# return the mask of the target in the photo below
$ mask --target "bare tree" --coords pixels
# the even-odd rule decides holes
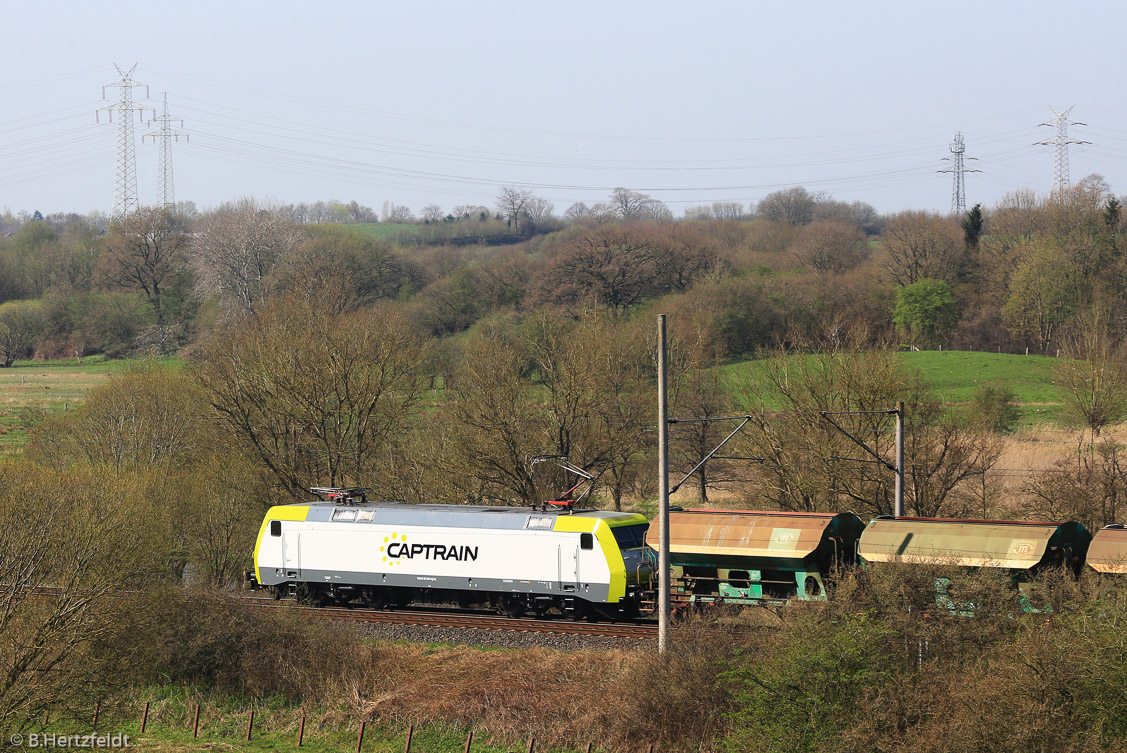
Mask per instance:
[[[441,206],[437,204],[428,204],[421,209],[421,217],[425,220],[431,222],[436,222],[441,221],[444,216],[444,213]]]
[[[374,209],[367,206],[358,204],[356,200],[351,200],[346,206],[348,221],[352,223],[369,223],[378,221],[378,216]]]
[[[456,397],[443,407],[449,433],[446,475],[458,478],[464,499],[482,499],[503,502],[516,498],[528,504],[538,503],[573,483],[548,466],[534,468],[530,460],[536,455],[561,455],[596,474],[606,472],[611,498],[620,506],[623,492],[634,479],[649,425],[648,342],[624,334],[606,314],[588,310],[573,321],[543,313],[532,316],[519,328],[501,325],[481,330],[467,348],[456,381]]]
[[[711,206],[711,213],[713,218],[720,220],[742,220],[747,219],[748,215],[743,205],[739,202],[724,201],[714,202]]]
[[[317,298],[342,310],[368,304],[379,299],[395,298],[404,290],[421,287],[422,272],[417,265],[397,254],[385,242],[335,226],[309,228],[300,243],[279,263],[272,280],[276,290],[313,299]]]
[[[758,405],[746,437],[739,440],[746,454],[765,458],[757,473],[756,490],[782,510],[839,510],[847,505],[876,514],[892,513],[894,477],[890,470],[859,450],[823,417],[822,411],[864,411],[858,415],[832,417],[887,461],[893,451],[893,419],[887,412],[898,400],[905,403],[907,415],[906,455],[910,460],[905,506],[915,515],[959,515],[965,513],[969,495],[958,495],[998,461],[997,442],[942,414],[920,383],[917,376],[905,370],[892,351],[866,351],[849,347],[812,355],[779,355],[764,368],[764,381],[747,393],[749,404]],[[781,404],[782,410],[768,404],[765,393]]]
[[[569,221],[587,218],[591,213],[591,209],[583,202],[575,202],[564,212],[564,218]]]
[[[841,219],[814,221],[800,230],[797,238],[790,251],[792,257],[803,267],[812,271],[834,273],[840,273],[855,268],[867,257],[867,248],[864,236],[853,223]]]
[[[444,444],[451,450],[436,459],[461,495],[460,501],[487,500],[505,503],[515,498],[527,504],[543,502],[543,492],[538,488],[530,461],[533,456],[554,452],[553,448],[546,448],[533,428],[536,406],[533,396],[521,378],[525,365],[525,358],[512,332],[490,328],[478,333],[466,347],[455,380],[455,399],[444,405],[443,416],[447,423],[448,439]]]
[[[685,208],[683,214],[684,220],[710,220],[715,218],[711,207],[706,205],[694,206]]]
[[[645,211],[652,200],[649,195],[619,187],[612,192],[610,203],[620,218],[632,219],[644,216]]]
[[[64,471],[44,469],[22,460],[0,465],[0,584],[0,636],[0,726],[13,730],[23,729],[34,715],[42,718],[43,710],[83,703],[96,692],[99,675],[82,657],[84,650],[109,635],[108,609],[117,609],[110,596],[126,588],[136,587],[153,573],[151,510],[142,506],[136,483],[95,470]],[[30,586],[55,588],[51,598],[38,598]]]
[[[554,260],[546,272],[542,286],[545,296],[562,303],[576,303],[590,298],[615,309],[626,309],[661,291],[661,268],[657,252],[647,239],[623,228],[607,226],[585,237]]]
[[[663,229],[642,224],[600,226],[569,246],[552,261],[541,280],[541,294],[544,299],[557,303],[570,304],[591,300],[618,310],[626,309],[648,298],[672,291],[683,291],[717,265],[717,251],[690,228]]]
[[[482,222],[491,219],[492,213],[487,207],[479,205],[457,205],[451,211],[451,215],[456,219],[470,219]]]
[[[42,334],[45,321],[41,304],[34,301],[14,301],[0,305],[0,367],[11,367],[15,360],[29,355],[36,338]]]
[[[519,232],[526,208],[533,197],[531,190],[508,186],[503,186],[499,191],[496,202],[496,207],[498,211],[515,232]]]
[[[1067,406],[1091,429],[1093,440],[1098,439],[1103,428],[1108,424],[1122,419],[1127,412],[1127,370],[1123,349],[1111,329],[1111,313],[1103,307],[1097,306],[1079,316],[1069,336],[1065,338],[1062,356],[1054,370]]]
[[[194,461],[219,442],[218,434],[206,416],[208,404],[199,388],[180,371],[162,365],[136,368],[92,390],[79,408],[52,420],[34,438],[30,452],[37,461],[58,469],[84,464],[116,472],[190,467]]]
[[[280,299],[264,308],[252,323],[228,326],[203,347],[192,371],[218,415],[253,447],[256,455],[283,486],[298,495],[317,481],[331,486],[384,483],[384,493],[395,483],[378,470],[415,407],[423,377],[419,369],[426,359],[425,351],[398,310],[378,307],[341,313],[319,301],[302,298]]]
[[[110,227],[106,253],[103,258],[103,273],[107,282],[122,288],[142,292],[153,309],[158,327],[164,323],[162,304],[167,285],[183,269],[189,237],[180,220],[165,209],[154,208],[137,210],[119,219]]]
[[[1079,271],[1066,251],[1055,244],[1039,242],[1019,246],[1024,253],[1010,277],[1001,315],[1011,332],[1034,344],[1041,352],[1047,352],[1057,336],[1058,330],[1073,314],[1075,308],[1083,298],[1085,287]]]
[[[1072,457],[1061,459],[1051,468],[1033,475],[1023,489],[1027,497],[1022,502],[1023,511],[1034,519],[1049,520],[1077,520],[1091,530],[1096,530],[1105,525],[1122,522],[1124,511],[1127,507],[1127,461],[1122,444],[1107,439],[1087,441],[1082,437],[1077,443]]]
[[[191,258],[198,292],[203,296],[216,296],[229,308],[252,314],[271,293],[271,274],[278,263],[289,255],[302,237],[301,229],[280,209],[261,206],[253,198],[244,198],[198,220],[198,231],[191,250]]]
[[[954,279],[964,246],[962,233],[957,223],[928,212],[909,211],[896,214],[888,223],[881,240],[889,256],[886,268],[890,277],[898,284],[904,286],[913,284],[925,278],[950,281]]]
[[[646,194],[620,187],[613,191],[608,203],[609,209],[614,215],[623,220],[667,220],[672,219],[672,213],[665,204],[652,198]]]
[[[409,223],[415,221],[415,216],[409,207],[394,204],[393,202],[385,201],[383,207],[383,221],[394,223]]]
[[[549,200],[538,197],[532,197],[527,203],[524,209],[524,217],[534,226],[540,225],[554,217],[554,205]]]
[[[758,204],[756,208],[756,215],[762,219],[794,225],[804,225],[812,221],[816,200],[805,188],[798,186],[773,192],[764,197]]]

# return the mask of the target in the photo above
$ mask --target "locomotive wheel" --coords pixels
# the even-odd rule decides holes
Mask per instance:
[[[361,598],[364,604],[367,608],[383,610],[389,605],[389,600],[385,589],[374,587],[367,587],[362,590]]]
[[[324,607],[328,600],[328,597],[323,588],[315,584],[303,583],[298,585],[296,594],[298,602],[304,605],[314,607]]]
[[[526,606],[523,600],[518,596],[514,595],[510,595],[502,598],[498,611],[503,615],[512,618],[518,618],[524,615],[526,610]]]
[[[571,613],[571,619],[575,621],[594,621],[594,614],[587,602],[576,599],[574,602],[574,607]]]

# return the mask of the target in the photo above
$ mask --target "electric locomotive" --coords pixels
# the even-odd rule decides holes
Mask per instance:
[[[314,489],[329,496],[331,501],[272,506],[262,522],[254,552],[254,579],[278,598],[292,593],[301,602],[315,606],[361,604],[374,608],[401,607],[417,602],[489,607],[509,616],[544,615],[551,611],[578,618],[601,616],[616,620],[637,617],[655,562],[644,546],[648,521],[640,514],[575,509],[570,505],[545,505],[541,508],[368,502],[364,489]]]

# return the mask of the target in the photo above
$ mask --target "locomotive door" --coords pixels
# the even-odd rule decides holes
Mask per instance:
[[[579,581],[579,547],[569,543],[558,547],[559,578],[562,588],[566,592],[575,591]]]
[[[300,574],[300,532],[283,532],[283,566],[289,578]]]

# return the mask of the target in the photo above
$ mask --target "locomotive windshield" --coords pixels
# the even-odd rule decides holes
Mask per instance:
[[[621,549],[633,548],[644,547],[645,535],[649,524],[637,524],[632,525],[617,527],[611,529],[615,539]]]

